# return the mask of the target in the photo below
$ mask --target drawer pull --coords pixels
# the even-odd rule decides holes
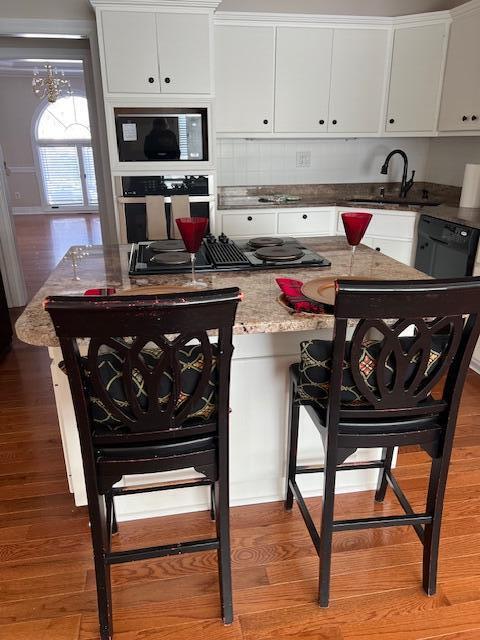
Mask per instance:
[[[375,250],[375,251],[380,252],[381,250],[381,248],[380,247],[376,247]]]
[[[308,217],[307,214],[303,214],[302,217],[305,221]]]
[[[248,221],[252,221],[253,220],[252,216],[248,216],[247,219]]]

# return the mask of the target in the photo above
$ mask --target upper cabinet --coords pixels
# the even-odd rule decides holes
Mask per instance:
[[[107,93],[132,94],[155,94],[164,93],[193,94],[210,94],[210,32],[211,18],[208,13],[183,13],[104,10],[100,14]]]
[[[466,131],[480,128],[480,11],[465,14],[455,18],[451,26],[440,114],[439,131]]]
[[[431,25],[407,27],[400,27],[395,30],[386,121],[386,132],[434,132],[436,125],[441,84],[447,26],[444,22]]]
[[[334,29],[332,59],[329,116],[329,130],[333,133],[375,133],[379,131],[386,76],[388,29]]]
[[[268,133],[273,131],[274,50],[275,34],[275,27],[265,26],[216,25],[215,30],[215,52],[217,112],[217,132],[234,133]]]
[[[278,27],[276,37],[275,109],[275,133],[299,133],[326,132],[328,128],[329,90],[330,83],[333,30],[328,28],[294,27]]]

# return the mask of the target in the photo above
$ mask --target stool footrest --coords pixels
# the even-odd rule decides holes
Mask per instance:
[[[398,526],[405,526],[409,525],[413,526],[418,525],[428,524],[432,522],[432,517],[426,514],[417,514],[411,515],[389,516],[347,520],[339,520],[333,522],[333,531],[337,531],[354,530],[372,528]]]
[[[214,538],[188,542],[184,542],[170,545],[156,546],[109,553],[104,555],[106,564],[116,564],[139,560],[149,559],[159,557],[174,555],[180,555],[186,553],[199,552],[219,549],[220,544],[218,538]]]
[[[371,461],[373,462],[343,464],[336,467],[336,471],[355,471],[357,470],[383,468],[384,465],[382,461]],[[296,474],[323,473],[325,469],[323,466],[307,465],[301,465],[297,466],[295,470]]]

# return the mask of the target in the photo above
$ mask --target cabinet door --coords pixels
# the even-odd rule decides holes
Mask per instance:
[[[331,55],[333,35],[333,29],[294,27],[277,27],[276,46],[275,118],[275,131],[296,133],[327,132],[330,83]]]
[[[158,62],[155,17],[155,13],[121,11],[103,11],[102,16],[103,44],[104,48],[108,91],[112,93],[159,93],[160,89],[158,71]]]
[[[222,214],[222,231],[227,235],[233,237],[235,236],[240,237],[271,235],[276,235],[277,219],[275,213],[258,213],[245,211],[244,213],[226,214]]]
[[[347,29],[334,29],[333,43],[331,87],[328,130],[332,133],[374,133],[379,130],[382,105],[384,94],[388,33],[382,29]]]
[[[435,129],[437,108],[440,86],[445,30],[445,24],[438,24],[418,27],[400,28],[395,31],[392,65],[391,70],[386,130],[396,132],[431,131]]]
[[[412,265],[412,253],[413,243],[409,240],[394,240],[387,238],[382,238],[367,236],[365,236],[362,243],[385,255],[390,257],[400,262],[410,266]]]
[[[291,235],[295,236],[312,235],[332,235],[334,227],[334,210],[330,209],[323,210],[307,209],[306,210],[290,211],[283,211],[278,213],[278,233],[281,235]]]
[[[480,128],[480,40],[478,35],[480,31],[480,13],[473,13],[455,19],[451,26],[439,122],[439,130],[444,131],[467,130]]]
[[[210,52],[209,19],[208,14],[166,13],[157,13],[156,20],[158,47],[160,81],[162,93],[188,93],[201,94],[210,92]]]
[[[255,133],[272,132],[273,128],[274,45],[274,27],[264,27],[217,25],[215,29],[216,50],[215,55],[216,71],[217,121],[217,131],[222,132]]]

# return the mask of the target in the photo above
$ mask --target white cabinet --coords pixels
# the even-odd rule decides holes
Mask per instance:
[[[103,11],[101,17],[107,89],[111,93],[156,93],[160,91],[159,79],[155,14],[144,12],[118,11]]]
[[[377,133],[380,128],[380,122],[384,92],[387,57],[388,29],[334,29],[331,75],[331,82],[328,131],[334,133]]]
[[[210,13],[181,13],[104,10],[100,14],[107,93],[157,94],[161,93],[199,94],[210,93]]]
[[[298,133],[327,132],[333,30],[328,28],[292,27],[278,27],[276,35],[275,117],[274,131],[281,133]]]
[[[210,90],[210,18],[208,14],[170,13],[157,13],[156,19],[159,62],[160,84],[162,93],[181,93],[208,94]]]
[[[258,213],[254,211],[246,211],[239,213],[234,213],[222,214],[222,232],[228,236],[233,237],[248,237],[276,235],[277,226],[276,213]]]
[[[413,252],[415,244],[415,239],[417,216],[416,212],[372,209],[361,209],[369,212],[373,215],[362,243],[402,263],[412,266],[413,262]],[[341,217],[341,213],[347,209],[343,207],[338,209],[337,235],[344,235],[345,233]]]
[[[298,208],[258,210],[256,209],[231,212],[219,210],[218,215],[222,232],[231,237],[251,237],[268,235],[295,236],[299,237],[306,236],[329,236],[335,234],[336,217],[334,208]]]
[[[215,56],[217,111],[217,128],[218,132],[239,133],[268,133],[273,131],[274,51],[274,40],[275,30],[273,26],[216,25],[215,30]]]
[[[454,19],[451,26],[444,81],[439,122],[439,131],[464,131],[480,129],[480,12],[472,12]]]
[[[386,122],[386,131],[397,132],[433,131],[436,127],[436,120],[441,82],[441,75],[446,33],[446,25],[442,23],[433,25],[398,28],[395,31]]]

